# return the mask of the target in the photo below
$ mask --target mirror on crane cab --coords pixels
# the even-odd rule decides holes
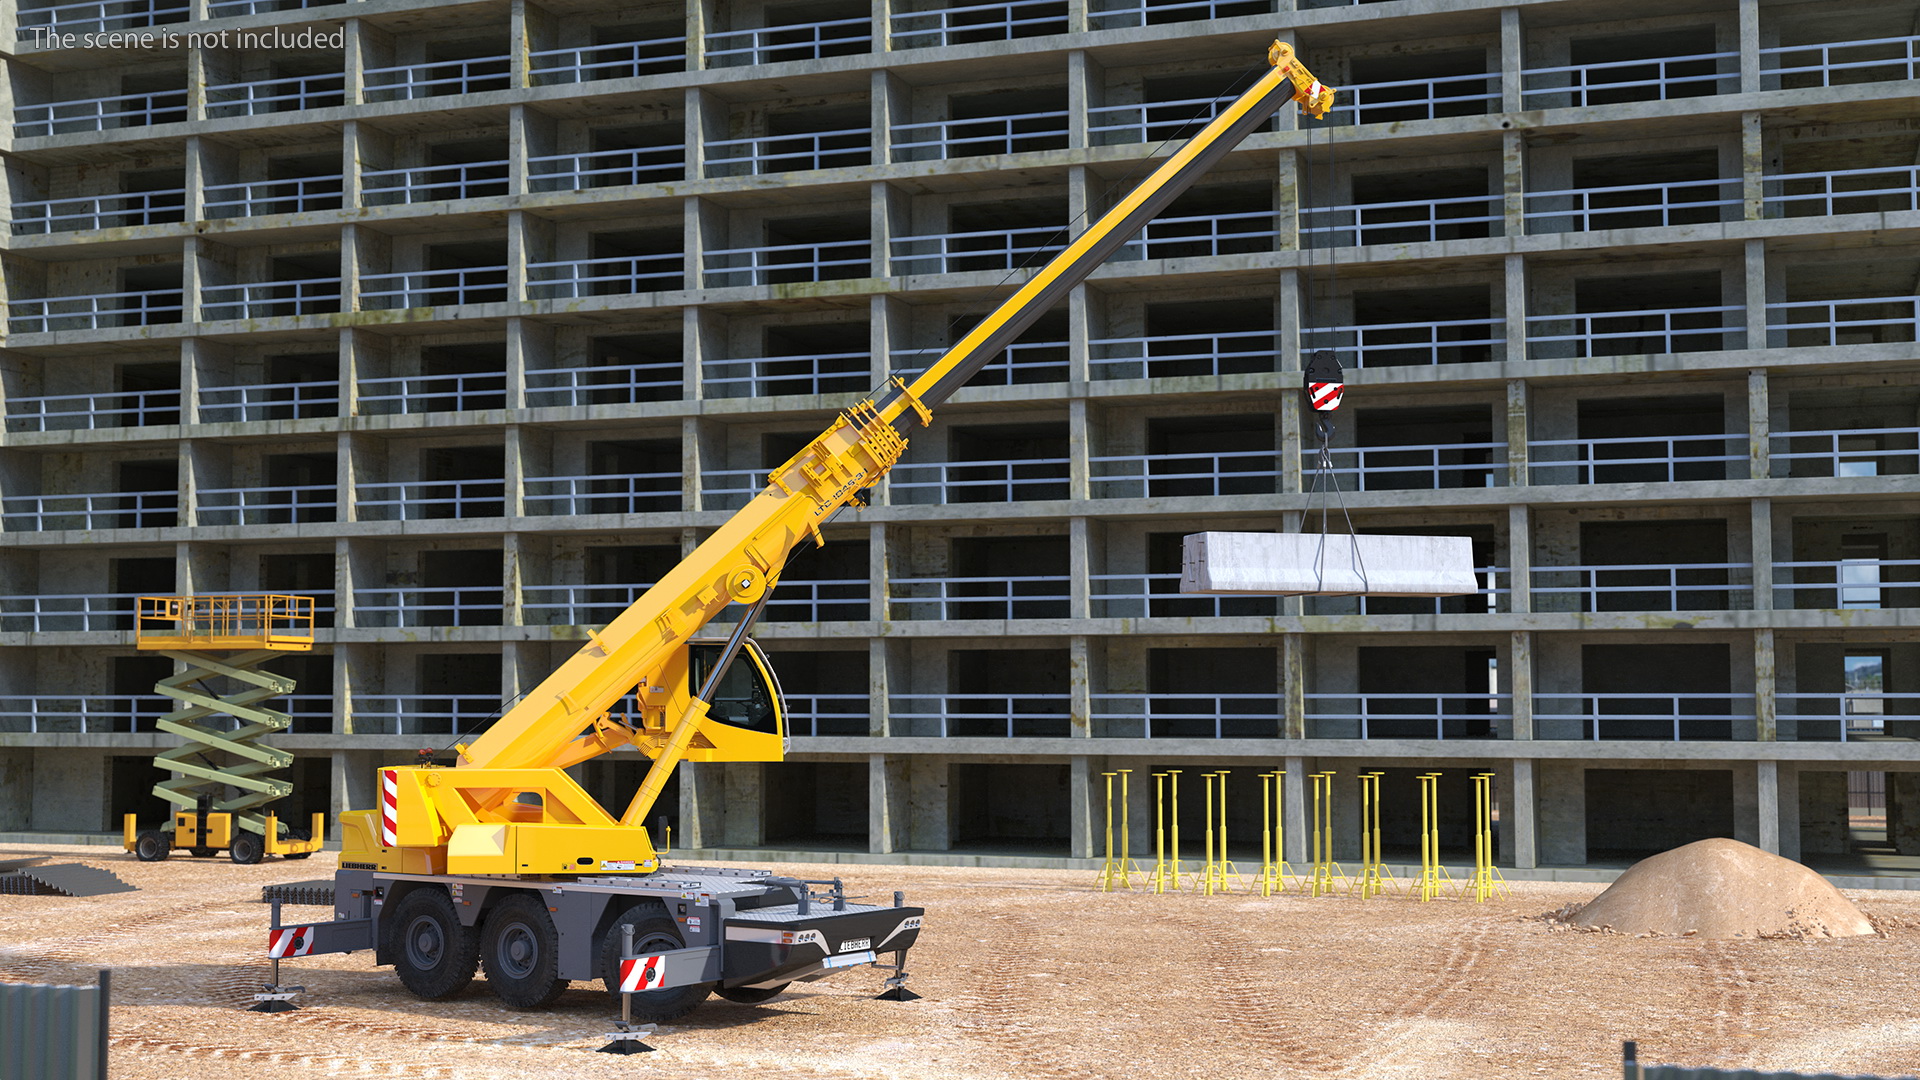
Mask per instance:
[[[761,646],[749,637],[723,676],[711,703],[707,719],[686,752],[690,761],[777,761],[783,758],[785,746],[785,708],[777,679]],[[725,649],[725,641],[696,639],[689,643],[686,679],[675,681],[685,694],[697,693]]]

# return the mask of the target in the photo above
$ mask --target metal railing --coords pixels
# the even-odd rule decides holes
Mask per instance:
[[[612,621],[654,583],[636,584],[522,585],[521,590],[521,605],[526,622],[536,624],[602,626]]]
[[[65,33],[137,29],[173,21],[184,21],[190,10],[188,5],[167,0],[83,0],[79,2],[20,9],[17,15],[23,43],[33,42],[30,27],[50,27]]]
[[[684,253],[671,253],[531,263],[526,266],[529,276],[527,288],[530,299],[570,299],[600,295],[632,295],[644,292],[681,289],[684,284]]]
[[[1164,573],[1106,573],[1089,575],[1092,613],[1095,618],[1167,618],[1268,617],[1278,614],[1278,599],[1271,596],[1218,596],[1181,594],[1179,588],[1180,572]]]
[[[1096,145],[1114,145],[1165,141],[1177,138],[1212,120],[1233,99],[1221,97],[1171,100],[1091,107],[1087,111],[1089,139]],[[1271,119],[1256,130],[1271,130],[1275,123]]]
[[[1776,476],[1811,475],[1835,477],[1920,472],[1920,426],[1798,431],[1779,431],[1770,433],[1770,461],[1777,464],[1772,473]],[[1819,468],[1811,470],[1796,468],[1794,462],[1814,463]],[[1893,465],[1905,466],[1897,469],[1887,467]]]
[[[683,179],[685,174],[685,148],[679,144],[608,150],[577,154],[542,155],[529,158],[529,186],[536,192],[569,191],[593,187],[634,185]]]
[[[930,737],[1055,737],[1067,735],[1071,724],[1071,695],[1059,693],[1001,694],[933,694],[889,696],[888,708],[890,727],[894,734]]]
[[[710,152],[705,172],[709,178],[769,174],[870,164],[872,156],[870,129],[863,127],[855,129],[829,130],[708,141],[705,145]]]
[[[1503,356],[1506,339],[1503,324],[1489,317],[1481,318],[1390,323],[1357,324],[1338,327],[1310,327],[1302,329],[1302,348],[1307,351],[1326,350],[1334,352],[1343,367],[1421,366],[1460,363],[1487,362]]]
[[[1502,78],[1499,71],[1475,74],[1435,76],[1421,79],[1385,81],[1342,86],[1327,119],[1331,123],[1349,125],[1368,123],[1403,123],[1458,116],[1483,115],[1498,111],[1502,95]]]
[[[1900,737],[1910,739],[1920,734],[1920,697],[1910,693],[1862,692],[1835,692],[1775,693],[1776,717],[1780,738],[1801,741],[1849,741],[1864,737],[1885,738],[1887,721],[1908,726]]]
[[[871,616],[871,581],[865,578],[852,579],[810,579],[782,580],[773,591],[763,618],[777,622],[867,621]]]
[[[1114,257],[1115,261],[1210,257],[1272,251],[1278,234],[1272,212],[1263,210],[1160,218],[1150,221],[1136,239],[1124,245]]]
[[[1744,308],[1738,305],[1677,308],[1526,316],[1529,359],[1554,359],[1617,355],[1712,351],[1744,347]]]
[[[753,66],[783,62],[814,60],[832,56],[851,55],[870,51],[872,40],[871,18],[861,17],[740,30],[711,32],[706,37],[705,55],[709,67]]]
[[[1011,270],[1064,249],[1069,239],[1064,226],[1041,226],[897,237],[890,242],[892,270],[896,274],[920,274]]]
[[[494,266],[362,275],[360,296],[363,309],[381,309],[448,306],[473,303],[499,302],[507,299],[508,266]]]
[[[337,520],[338,498],[337,484],[239,488],[203,488],[197,492],[196,525],[203,526],[333,522]]]
[[[321,211],[341,208],[342,202],[343,174],[329,174],[309,177],[266,180],[222,185],[210,185],[204,189],[203,212],[207,218],[254,217],[272,214]]]
[[[162,390],[111,392],[95,394],[57,395],[12,398],[7,401],[7,430],[12,431],[95,430],[104,428],[137,427],[180,423],[181,391],[173,389]]]
[[[1479,442],[1336,447],[1330,452],[1336,463],[1330,472],[1349,479],[1356,491],[1381,490],[1440,489],[1450,487],[1505,486],[1506,442]],[[1303,475],[1303,486],[1313,482]]]
[[[902,502],[1005,502],[1068,498],[1069,458],[1031,458],[1021,459],[897,464],[890,475],[889,490],[909,496]],[[935,498],[923,500],[911,497],[916,492],[932,492]]]
[[[745,506],[749,500],[767,488],[767,471],[763,469],[732,469],[728,470],[707,470],[702,473],[701,511],[735,510]]]
[[[1535,738],[1578,740],[1632,739],[1668,741],[1701,740],[1729,740],[1735,737],[1735,723],[1754,721],[1754,694],[1638,692],[1630,693],[1543,693],[1534,696]]]
[[[707,360],[702,365],[702,396],[731,398],[856,392],[868,388],[872,381],[869,354],[862,352],[850,352]],[[721,393],[706,393],[708,388],[720,389]]]
[[[1576,107],[1631,101],[1658,100],[1730,92],[1737,89],[1739,52],[1732,51],[1530,68],[1523,71],[1522,106],[1529,109]]]
[[[501,479],[476,479],[365,483],[358,485],[355,505],[362,520],[417,520],[421,519],[498,517],[504,514],[505,481]]]
[[[600,404],[624,404],[647,400],[674,400],[681,396],[684,377],[684,363],[676,359],[652,364],[612,365],[561,368],[529,368],[526,373],[526,395],[529,406],[582,406]]]
[[[1818,301],[1797,301],[1767,304],[1768,348],[1814,347],[1873,342],[1913,342],[1920,331],[1920,298],[1910,295],[1874,298],[1847,298]]]
[[[508,192],[509,161],[499,160],[362,171],[362,204],[371,205],[406,204],[504,195]]]
[[[1511,694],[1494,692],[1460,693],[1310,693],[1304,695],[1309,738],[1431,738],[1437,740],[1498,737],[1500,725],[1511,722]]]
[[[870,734],[872,715],[870,700],[866,694],[784,693],[788,734],[795,737],[866,736]]]
[[[889,582],[889,601],[894,619],[935,620],[1066,618],[1070,594],[1070,577],[1062,576],[895,578]]]
[[[333,313],[340,311],[343,281],[337,277],[316,279],[280,280],[246,284],[205,286],[202,293],[201,316],[203,320],[242,319]]]
[[[1525,194],[1523,216],[1530,234],[1555,232],[1690,225],[1738,218],[1743,202],[1740,180],[1678,181],[1653,185],[1626,185],[1529,192]]]
[[[535,50],[530,53],[529,75],[534,86],[577,83],[683,71],[686,67],[686,38],[684,34],[658,38],[566,48]]]
[[[1146,692],[1142,693],[1098,693],[1091,695],[1090,706],[1097,736],[1115,738],[1278,738],[1281,733],[1282,700],[1277,693],[1238,693],[1196,694],[1173,692]]]
[[[1843,214],[1911,211],[1920,207],[1920,166],[1894,166],[1776,174],[1763,177],[1763,203],[1784,216],[1834,216]]]
[[[498,626],[503,624],[502,588],[476,587],[422,587],[355,589],[353,605],[353,625],[361,628],[446,626]]]
[[[1763,47],[1760,52],[1762,86],[1766,89],[1820,87],[1844,84],[1920,79],[1920,36],[1909,35],[1812,44]]]
[[[358,400],[363,414],[403,414],[504,408],[506,377],[505,372],[475,372],[461,374],[404,376],[360,379]]]
[[[130,733],[142,730],[139,721],[143,714],[149,719],[146,730],[153,730],[151,719],[170,710],[170,700],[152,695],[75,694],[69,695],[46,694],[0,697],[0,731],[20,733],[69,733],[92,734]]]
[[[423,694],[354,694],[350,700],[349,724],[355,734],[426,735],[468,734],[479,730],[504,709],[499,695],[461,695],[445,693]]]
[[[1920,606],[1920,569],[1920,560],[1869,558],[1831,560],[1782,561],[1774,563],[1773,592],[1788,595],[1795,609],[1878,609]]]
[[[1157,453],[1094,456],[1089,459],[1091,494],[1097,498],[1143,498],[1274,494],[1278,491],[1279,455],[1277,450],[1169,454]]]
[[[503,54],[497,56],[448,60],[429,60],[414,64],[366,69],[363,74],[364,96],[368,102],[404,100],[450,95],[462,95],[509,89],[511,56]]]
[[[1739,580],[1737,571],[1752,571],[1752,563],[1700,563],[1676,564],[1622,564],[1538,567],[1533,570],[1531,592],[1536,597],[1563,595],[1577,597],[1581,611],[1672,611],[1745,609],[1750,596],[1750,585]]]
[[[1619,482],[1674,482],[1733,478],[1729,464],[1748,462],[1747,437],[1744,433],[1539,440],[1529,440],[1529,476],[1534,484],[1601,484]],[[1568,480],[1562,470],[1572,470],[1573,476]]]
[[[206,387],[200,390],[199,420],[206,423],[239,422],[337,417],[339,410],[340,398],[338,382],[292,382]]]
[[[870,275],[871,243],[867,237],[810,244],[777,244],[709,251],[704,254],[704,284],[710,287],[752,286],[865,277]]]
[[[1070,374],[1069,341],[1023,341],[1015,342],[981,368],[969,382],[970,386],[994,386],[1067,381]],[[891,358],[904,363],[920,360],[929,363],[949,351],[950,347],[894,351]]]
[[[892,46],[896,49],[915,49],[1067,32],[1068,9],[1064,0],[1003,0],[998,3],[959,5],[918,12],[897,11],[892,14],[890,24]]]
[[[1173,3],[1156,3],[1149,0],[1117,0],[1114,5],[1087,12],[1092,29],[1135,27],[1157,23],[1207,20],[1249,14],[1269,14],[1272,10],[1271,0],[1183,0]]]
[[[36,235],[60,232],[174,223],[184,220],[185,189],[166,189],[94,196],[14,202],[12,209],[12,231],[14,235]]]
[[[958,119],[893,126],[891,154],[894,163],[1065,149],[1069,134],[1069,112],[1061,110],[1008,115],[999,117]],[[932,138],[917,137],[932,132]]]
[[[0,595],[0,632],[76,632],[132,630],[137,602],[144,593],[122,593],[51,594],[37,595]]]
[[[1498,195],[1474,195],[1419,200],[1359,203],[1302,208],[1300,217],[1302,242],[1308,247],[1419,243],[1503,235],[1504,212]]]
[[[177,490],[9,496],[0,501],[0,517],[9,531],[22,530],[44,531],[81,529],[162,528],[177,526],[179,500]]]
[[[1439,597],[1390,596],[1308,596],[1303,599],[1303,614],[1337,616],[1354,614],[1383,615],[1492,614],[1510,610],[1509,596],[1512,589],[1499,583],[1510,580],[1508,567],[1497,566],[1474,566],[1473,572],[1480,587],[1476,593]]]
[[[681,499],[681,473],[668,472],[541,477],[527,477],[523,500],[529,514],[563,515],[616,513],[625,514],[679,510]]]
[[[1096,339],[1089,341],[1091,371],[1094,378],[1104,380],[1220,375],[1278,370],[1279,348],[1274,331],[1242,331],[1216,334],[1185,334]]]
[[[14,116],[16,138],[99,131],[186,121],[187,117],[188,93],[183,89],[16,106]]]
[[[345,104],[345,75],[341,72],[278,78],[206,86],[208,116],[213,118],[243,116],[341,106]]]
[[[346,0],[212,0],[209,5],[210,17],[230,17],[325,6],[346,2]]]
[[[183,312],[183,293],[177,289],[35,299],[17,298],[10,303],[9,330],[13,333],[44,333],[77,330],[92,330],[178,322]]]

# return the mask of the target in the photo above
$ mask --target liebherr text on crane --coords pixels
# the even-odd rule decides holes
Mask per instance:
[[[662,867],[643,822],[679,762],[781,761],[786,750],[783,709],[776,677],[749,631],[794,551],[809,541],[823,544],[822,526],[887,474],[906,448],[906,435],[1062,298],[1288,101],[1323,118],[1335,96],[1298,62],[1290,45],[1276,41],[1268,51],[1270,70],[927,369],[910,378],[894,376],[877,394],[844,411],[825,432],[769,474],[767,487],[663,578],[470,744],[459,745],[457,764],[396,766],[379,770],[380,809],[343,813],[333,921],[277,930],[273,947],[284,957],[372,948],[414,994],[434,1000],[459,992],[482,967],[491,990],[511,1007],[534,1008],[549,1003],[573,980],[601,979],[617,993],[622,960],[642,959],[644,992],[633,995],[636,1019],[662,1021],[681,1015],[714,992],[735,1001],[766,1001],[794,980],[811,980],[896,953],[892,985],[904,981],[906,954],[921,930],[921,908],[851,904],[838,887],[817,897],[814,884],[754,870]],[[653,760],[636,794],[616,817],[565,774],[565,768],[630,744]],[[746,611],[724,640],[695,635],[736,602]],[[631,693],[638,701],[637,715],[610,712]],[[631,926],[632,952],[621,945]]]

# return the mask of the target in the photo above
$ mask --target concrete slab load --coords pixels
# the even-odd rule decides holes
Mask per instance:
[[[1427,597],[1474,594],[1481,590],[1473,565],[1472,543],[1469,537],[1359,534],[1204,532],[1184,536],[1181,593],[1404,596]]]

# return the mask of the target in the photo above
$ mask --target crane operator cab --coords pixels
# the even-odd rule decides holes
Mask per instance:
[[[777,679],[760,644],[747,637],[723,674],[705,716],[686,747],[687,760],[705,762],[781,761],[786,753],[785,707]],[[698,688],[703,687],[725,649],[724,639],[694,638],[684,651],[677,651],[660,674],[655,692],[645,694],[647,738],[635,740],[643,752],[656,757],[676,720],[684,714]],[[657,711],[652,706],[657,702],[665,707]]]
[[[784,735],[784,703],[772,668],[758,643],[748,637],[739,654],[725,672],[710,704],[709,719],[754,732]],[[724,649],[724,641],[695,639],[690,644],[690,686],[697,687],[704,685]]]

